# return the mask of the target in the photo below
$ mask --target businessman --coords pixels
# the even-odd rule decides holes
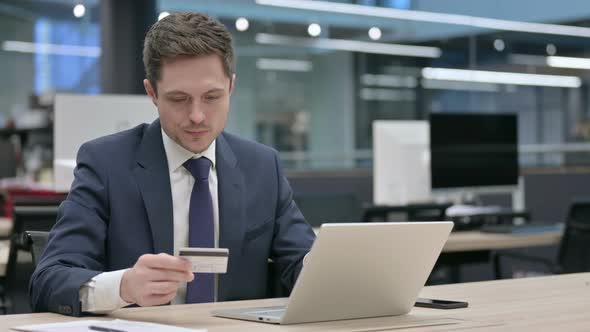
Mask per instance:
[[[230,108],[230,97],[235,86],[234,53],[230,34],[222,24],[205,15],[196,13],[176,13],[168,16],[152,26],[145,38],[143,57],[146,74],[144,88],[158,110],[159,120],[83,144],[78,153],[75,178],[68,196],[59,209],[57,223],[50,233],[48,245],[31,279],[30,294],[34,311],[49,311],[76,316],[86,313],[107,313],[128,305],[150,306],[171,303],[190,303],[261,298],[266,297],[269,280],[267,260],[273,259],[282,286],[291,289],[302,267],[303,259],[314,241],[314,234],[292,199],[292,191],[281,170],[276,151],[257,143],[244,140],[223,131]],[[220,275],[192,273],[188,262],[174,255],[180,247],[228,247],[229,257],[227,273]]]

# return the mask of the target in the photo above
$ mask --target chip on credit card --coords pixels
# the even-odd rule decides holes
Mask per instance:
[[[192,272],[197,273],[213,273],[222,274],[227,272],[227,267],[229,252],[228,248],[201,248],[187,247],[185,248],[180,248],[178,256],[186,259],[190,261],[192,265]]]

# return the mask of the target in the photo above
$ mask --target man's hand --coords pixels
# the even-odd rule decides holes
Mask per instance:
[[[149,254],[142,255],[137,261],[135,265],[124,273],[121,281],[120,290],[120,295],[123,300],[129,303],[133,303],[143,306],[152,306],[165,304],[169,302],[175,297],[180,283],[193,281],[194,276],[191,270],[191,265],[189,261],[162,253],[157,255]]]

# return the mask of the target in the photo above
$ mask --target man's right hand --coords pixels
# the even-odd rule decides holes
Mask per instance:
[[[123,300],[129,303],[134,303],[140,306],[150,306],[166,304],[174,298],[181,283],[193,281],[194,276],[191,270],[191,265],[189,261],[163,253],[155,255],[151,254],[146,254],[141,256],[133,267],[124,272],[121,282],[120,289],[120,295]]]

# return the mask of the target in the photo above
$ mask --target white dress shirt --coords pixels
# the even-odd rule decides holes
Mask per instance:
[[[188,247],[189,216],[190,198],[195,180],[191,174],[182,166],[185,161],[192,158],[206,157],[213,163],[209,176],[209,184],[213,205],[214,229],[214,238],[215,248],[219,243],[219,218],[218,195],[218,180],[216,170],[216,144],[215,140],[202,154],[195,154],[185,149],[172,140],[162,131],[162,137],[168,165],[173,207],[173,246],[174,254],[177,255],[179,248]],[[83,312],[102,313],[107,313],[131,304],[121,299],[120,294],[120,286],[122,277],[126,269],[100,273],[84,284],[79,291],[79,295]],[[186,283],[180,286],[176,297],[172,300],[172,304],[180,304],[185,302],[186,290]],[[217,298],[217,277],[215,283],[215,301]]]

